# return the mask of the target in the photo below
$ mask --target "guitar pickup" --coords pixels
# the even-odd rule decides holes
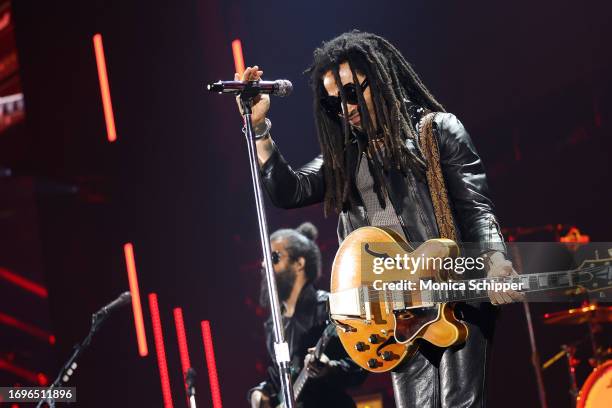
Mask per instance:
[[[363,318],[366,318],[365,301],[365,297],[363,291],[364,288],[352,288],[329,294],[329,310],[331,315],[338,315]]]

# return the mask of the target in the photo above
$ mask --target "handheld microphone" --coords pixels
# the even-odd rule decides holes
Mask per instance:
[[[292,91],[293,87],[292,83],[288,80],[280,79],[281,80],[269,81],[219,81],[207,85],[207,90],[211,92],[217,92],[220,94],[249,94],[252,96],[259,94],[268,94],[283,97],[290,95]]]
[[[130,292],[127,291],[122,293],[119,297],[114,300],[100,309],[100,310],[95,313],[95,315],[105,315],[109,314],[115,310],[131,302],[132,297]]]

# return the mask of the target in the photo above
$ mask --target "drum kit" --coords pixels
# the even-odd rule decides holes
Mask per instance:
[[[587,301],[580,307],[562,311],[544,314],[544,323],[554,325],[567,325],[571,326],[582,325],[588,325],[588,336],[574,343],[561,346],[561,351],[544,363],[541,369],[545,369],[561,358],[566,357],[568,365],[570,393],[575,399],[575,407],[580,408],[607,408],[612,407],[612,347],[606,347],[602,345],[601,336],[603,326],[612,323],[612,306],[604,306],[592,301]],[[579,391],[576,376],[576,368],[580,362],[575,356],[577,347],[584,343],[589,343],[592,357],[588,361],[593,369]]]
[[[578,289],[573,293],[565,293],[571,296],[581,296],[584,300],[581,307],[543,314],[543,323],[551,325],[563,325],[567,327],[574,327],[586,325],[588,333],[585,337],[572,343],[562,345],[560,351],[541,365],[538,358],[534,360],[540,391],[540,403],[546,408],[546,398],[543,392],[542,372],[557,361],[566,358],[569,376],[570,392],[573,402],[572,406],[578,408],[612,408],[612,349],[610,339],[605,337],[605,333],[609,333],[612,321],[612,306],[605,306],[597,302],[588,291]],[[520,227],[504,229],[504,234],[509,237],[509,241],[515,241],[519,238],[529,237],[532,242],[538,238],[543,242],[551,240],[563,243],[570,252],[576,252],[581,246],[590,242],[590,237],[580,232],[577,227],[563,224],[552,224],[538,227]],[[576,369],[580,362],[576,355],[577,347],[584,347],[586,343],[592,357],[588,359],[591,371],[579,390],[576,375]],[[532,352],[537,355],[530,313],[527,306],[528,322],[529,330],[532,337]],[[612,249],[607,249],[610,256],[607,261],[612,263]],[[599,254],[596,249],[595,254],[599,261]]]

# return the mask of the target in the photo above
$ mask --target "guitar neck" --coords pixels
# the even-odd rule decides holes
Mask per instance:
[[[335,332],[335,325],[330,324],[324,329],[323,333],[317,343],[313,354],[315,359],[320,360],[322,352],[326,349],[327,345],[331,338],[331,334]],[[293,384],[293,388],[294,398],[297,401],[303,389],[309,378],[307,370],[307,365],[304,365]]]
[[[514,284],[518,288],[517,292],[526,293],[549,291],[572,288],[590,280],[593,276],[586,270],[572,270],[565,271],[538,273],[521,275],[513,277],[498,277],[475,279],[463,281],[452,281],[447,285],[441,284],[439,289],[429,289],[421,290],[421,296],[426,299],[432,302],[442,302],[440,303],[463,301],[471,301],[487,299],[489,291],[493,288],[495,284]]]
[[[403,310],[408,305],[412,305],[417,299],[419,303],[446,303],[451,302],[488,300],[490,291],[495,289],[495,284],[516,284],[509,289],[526,294],[578,287],[593,281],[594,276],[599,273],[607,271],[608,278],[604,285],[609,287],[612,280],[612,271],[609,266],[596,266],[584,269],[527,274],[511,277],[493,277],[464,280],[457,280],[445,282],[436,282],[432,280],[422,280],[416,283],[416,287],[399,290],[378,290],[366,289],[364,296],[369,299],[373,300],[382,296],[386,302],[391,302],[393,310]],[[347,315],[361,314],[356,310],[350,310]]]
[[[293,385],[294,399],[297,401],[308,379],[308,375],[307,372],[306,367],[303,367],[300,372]]]

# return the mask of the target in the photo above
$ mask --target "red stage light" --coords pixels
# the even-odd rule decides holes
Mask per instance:
[[[235,71],[241,75],[242,75],[245,70],[245,65],[243,55],[242,47],[240,39],[236,39],[232,41],[232,49],[235,67]]]
[[[9,361],[0,358],[0,370],[8,372],[14,375],[23,379],[32,384],[47,385],[40,383],[39,375],[42,373],[37,373],[16,365]]]
[[[9,25],[11,21],[11,13],[10,11],[6,11],[2,16],[0,19],[0,31],[1,31],[7,28]]]
[[[167,363],[162,329],[160,316],[157,296],[154,292],[148,295],[149,301],[149,306],[151,315],[158,365],[161,383],[162,393],[165,408],[173,408],[173,404]]]
[[[209,380],[213,404],[213,408],[221,408],[222,404],[220,390],[213,345],[211,330],[209,321],[202,321],[201,325],[207,366],[209,375]]]
[[[100,86],[103,108],[107,131],[107,137],[110,142],[114,142],[117,138],[116,130],[112,105],[106,64],[101,34],[98,33],[93,36],[94,49]]]
[[[52,346],[55,342],[55,337],[50,333],[34,325],[27,323],[23,322],[12,316],[0,312],[0,324],[4,324],[31,335],[51,344]]]
[[[186,335],[184,324],[182,309],[180,308],[175,308],[173,311],[174,315],[179,351],[183,373],[184,376],[191,365],[188,350]]]
[[[46,386],[48,383],[48,379],[46,375],[42,373],[38,373],[37,376],[38,384],[42,386]]]
[[[130,290],[132,298],[132,304],[135,326],[139,355],[143,357],[148,355],[148,348],[145,329],[138,283],[133,246],[130,242],[124,245],[124,250]]]
[[[185,390],[187,391],[187,386],[185,380],[187,371],[191,366],[185,329],[182,308],[175,308],[173,311],[175,323],[176,332],[182,371],[183,382],[185,386]]]
[[[6,269],[0,267],[0,278],[1,278],[13,284],[42,298],[48,298],[48,292],[46,288],[41,285],[34,282],[28,279]]]

